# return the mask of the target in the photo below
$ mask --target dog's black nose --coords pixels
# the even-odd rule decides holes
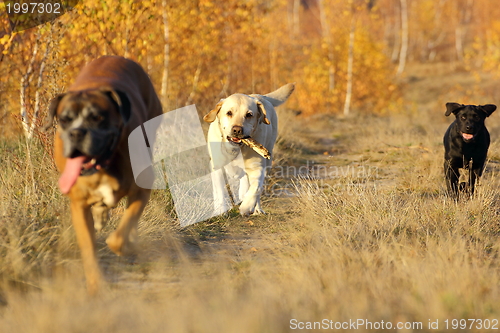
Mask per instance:
[[[72,129],[69,134],[72,141],[76,142],[81,141],[87,132],[87,130],[86,129],[78,128],[74,128],[76,129]]]
[[[243,134],[243,127],[241,126],[233,126],[232,129],[232,136],[235,137],[241,137]]]

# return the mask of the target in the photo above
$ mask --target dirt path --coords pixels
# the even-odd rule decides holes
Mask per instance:
[[[139,256],[132,260],[118,258],[109,252],[104,244],[104,236],[99,237],[101,251],[100,256],[108,278],[117,288],[167,288],[178,281],[175,268],[182,262],[199,263],[210,261],[239,264],[248,256],[277,251],[286,244],[286,240],[295,221],[299,220],[301,212],[297,207],[297,191],[300,186],[300,179],[307,179],[327,191],[336,191],[338,187],[350,191],[370,190],[386,192],[395,191],[417,191],[425,195],[438,196],[443,194],[444,184],[442,173],[442,134],[451,120],[443,117],[440,107],[446,101],[465,96],[463,85],[481,86],[486,91],[495,87],[491,77],[483,74],[480,82],[473,73],[457,71],[453,68],[436,64],[411,67],[407,75],[404,96],[407,108],[397,117],[379,117],[359,115],[347,118],[330,115],[318,115],[309,119],[303,119],[292,114],[282,113],[279,120],[286,122],[285,130],[279,142],[276,162],[267,181],[262,200],[266,215],[245,217],[239,216],[237,208],[224,215],[180,230],[175,220],[169,219],[161,229],[162,233],[157,232],[147,236]],[[491,160],[487,167],[486,177],[496,174],[500,169],[498,144],[494,143],[492,147]],[[160,262],[167,262],[172,269],[170,274],[157,274],[155,268]],[[500,138],[500,121],[493,120],[489,127],[491,133]],[[441,189],[436,192],[436,182]]]

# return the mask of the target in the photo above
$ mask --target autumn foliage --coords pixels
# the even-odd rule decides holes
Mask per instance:
[[[409,62],[443,61],[460,63],[468,69],[481,67],[498,72],[500,60],[500,22],[494,13],[500,11],[495,0],[271,0],[149,0],[145,1],[119,0],[86,0],[81,2],[74,10],[47,24],[17,33],[11,33],[4,17],[4,31],[0,43],[3,52],[0,64],[0,96],[2,103],[0,118],[6,135],[6,126],[14,128],[22,105],[27,109],[27,121],[41,122],[47,105],[54,95],[65,90],[84,64],[102,55],[122,55],[138,61],[150,75],[167,111],[189,104],[196,104],[200,113],[204,113],[220,99],[234,92],[265,93],[287,82],[297,82],[297,91],[287,106],[306,115],[324,112],[341,113],[347,100],[348,84],[352,89],[352,112],[380,114],[397,111],[400,103],[400,85],[404,76],[396,73],[402,57]],[[402,54],[402,41],[407,35],[407,50]],[[406,17],[408,24],[406,31],[402,22]],[[23,81],[25,92],[20,99]]]

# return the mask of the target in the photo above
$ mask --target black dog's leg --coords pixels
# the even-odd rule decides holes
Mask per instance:
[[[469,165],[471,169],[470,176],[470,191],[471,195],[474,194],[475,185],[476,181],[478,181],[481,176],[484,169],[484,164],[476,165],[473,166],[473,162],[472,159]]]
[[[458,198],[459,189],[458,186],[459,176],[459,172],[458,167],[454,166],[451,161],[445,160],[444,165],[445,174],[447,186],[448,193],[452,196],[456,198]]]
[[[475,170],[470,170],[469,177],[469,192],[471,196],[474,194],[476,180],[478,177],[477,170],[473,169]]]
[[[468,182],[460,182],[458,185],[458,189],[459,193],[465,194],[468,193],[469,185],[469,181],[471,180],[468,180]]]

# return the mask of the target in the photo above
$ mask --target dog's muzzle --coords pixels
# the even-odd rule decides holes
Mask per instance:
[[[59,186],[63,194],[67,194],[80,176],[89,176],[108,166],[119,139],[121,132],[121,128],[113,130],[112,131],[109,136],[108,142],[103,151],[99,156],[88,156],[74,147],[71,153],[72,156],[66,159],[66,164],[59,180]],[[70,137],[73,145],[77,137],[85,133],[86,130],[74,129],[70,133]],[[79,140],[81,141],[81,136]]]
[[[227,138],[226,138],[229,142],[240,145],[242,144],[242,142],[240,138],[227,136]]]

